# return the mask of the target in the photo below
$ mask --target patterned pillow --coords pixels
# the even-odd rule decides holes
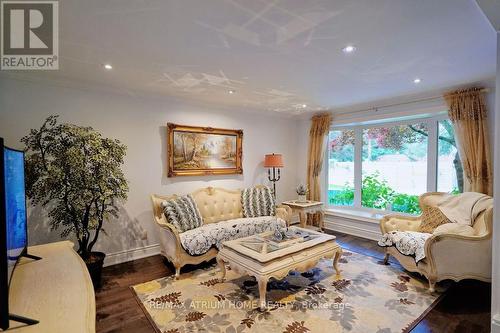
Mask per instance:
[[[181,232],[182,232],[196,228],[202,225],[202,217],[200,212],[194,200],[191,195],[187,195],[172,199],[162,202],[162,206],[164,214],[168,222],[172,224]]]
[[[272,191],[269,187],[254,187],[244,189],[241,193],[242,206],[243,212],[244,217],[275,216],[275,200]]]
[[[427,206],[428,207],[424,207],[421,218],[421,224],[418,231],[425,233],[432,233],[438,226],[452,222],[441,212],[440,208]]]

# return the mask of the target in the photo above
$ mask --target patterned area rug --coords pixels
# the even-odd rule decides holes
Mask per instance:
[[[418,280],[397,268],[381,264],[374,258],[355,253],[345,251],[340,263],[341,276],[336,276],[331,260],[321,260],[317,267],[305,273],[292,272],[282,281],[271,280],[268,285],[267,299],[270,303],[269,310],[263,311],[258,310],[258,287],[254,278],[247,276],[240,276],[236,272],[228,270],[225,280],[218,279],[220,272],[215,266],[183,274],[177,281],[170,277],[160,279],[138,285],[132,287],[138,300],[157,332],[166,333],[203,332],[277,332],[290,333],[327,332],[386,333],[408,331],[437,303],[441,293],[429,294],[425,280]]]

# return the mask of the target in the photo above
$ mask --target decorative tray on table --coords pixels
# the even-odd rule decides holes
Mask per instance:
[[[275,232],[264,233],[256,236],[256,238],[270,245],[280,248],[284,248],[292,245],[293,244],[302,242],[306,241],[310,238],[310,234],[306,233],[298,232],[300,231],[283,229]]]

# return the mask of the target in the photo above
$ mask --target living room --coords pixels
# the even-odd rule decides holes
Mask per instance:
[[[273,1],[253,0],[133,1],[4,1],[2,5],[2,46],[0,78],[1,201],[0,266],[0,330],[19,332],[186,332],[500,332],[500,230],[497,226],[499,207],[492,195],[500,189],[500,161],[495,149],[500,133],[499,50],[500,4],[495,0],[423,1]]]

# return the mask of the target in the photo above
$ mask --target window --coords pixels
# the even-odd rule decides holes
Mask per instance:
[[[331,206],[351,206],[362,209],[382,209],[413,214],[420,213],[418,198],[421,194],[429,191],[460,192],[462,188],[461,183],[462,176],[461,165],[458,157],[452,124],[444,115],[420,120],[382,123],[383,124],[333,128],[329,133],[328,150],[328,201]]]
[[[330,144],[328,163],[328,174],[329,178],[328,185],[328,193],[329,203],[333,205],[346,206],[352,206],[354,203],[354,130],[348,130],[346,131],[331,131],[329,134],[329,146]]]
[[[444,120],[439,122],[438,136],[438,164],[437,187],[437,191],[443,192],[460,193],[463,191],[463,172],[461,163],[454,134],[454,129],[450,120]]]
[[[425,123],[416,123],[416,124],[376,127],[363,130],[362,181],[362,207],[386,209],[401,212],[419,213],[418,200],[419,194],[426,192],[427,174],[428,131]]]

